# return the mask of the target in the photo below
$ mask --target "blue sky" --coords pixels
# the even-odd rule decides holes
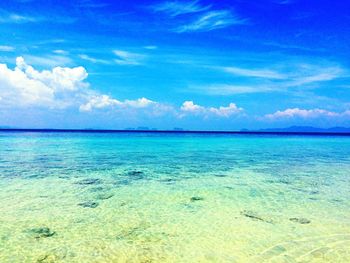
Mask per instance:
[[[230,130],[245,128],[253,129],[297,125],[311,125],[319,127],[350,126],[350,1],[289,0],[173,1],[135,1],[77,0],[70,1],[38,0],[1,0],[0,5],[0,126],[47,128],[119,128],[145,126],[167,129],[178,127],[189,129]]]

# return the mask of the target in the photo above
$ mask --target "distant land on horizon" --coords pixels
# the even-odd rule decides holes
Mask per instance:
[[[260,129],[257,131],[268,132],[322,132],[333,133],[331,132],[337,133],[342,132],[346,133],[350,132],[350,128],[344,127],[339,127],[323,128],[319,128],[311,126],[289,126],[291,127],[283,128],[274,128]]]
[[[314,133],[350,133],[350,127],[339,127],[321,128],[310,126],[292,126],[284,128],[276,128],[254,129],[226,130],[193,130],[185,129],[177,127],[172,129],[161,129],[146,127],[142,127],[119,129],[105,129],[95,128],[73,129],[49,128],[21,128],[6,126],[0,126],[0,130],[5,130],[9,131],[13,130],[20,131],[27,131],[25,130],[34,131],[88,131],[108,131],[143,132],[167,132],[165,131],[174,132],[225,132],[248,133],[252,132],[273,133],[275,132],[280,133]]]

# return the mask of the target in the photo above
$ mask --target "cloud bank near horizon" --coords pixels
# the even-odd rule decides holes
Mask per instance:
[[[232,102],[227,106],[203,106],[195,103],[191,100],[184,101],[181,106],[175,106],[168,102],[159,102],[143,97],[135,99],[129,99],[121,100],[93,89],[87,81],[88,73],[85,68],[81,66],[75,67],[55,67],[51,69],[45,69],[40,71],[27,64],[23,57],[17,57],[16,61],[16,65],[14,69],[9,68],[7,64],[0,64],[0,100],[1,104],[0,108],[19,108],[23,109],[30,108],[38,108],[50,110],[55,110],[78,109],[82,114],[87,113],[103,111],[122,113],[126,116],[131,112],[134,115],[140,112],[146,113],[150,116],[157,117],[166,115],[181,119],[189,116],[206,119],[211,118],[233,118],[238,116],[263,121],[281,121],[291,119],[318,119],[322,118],[331,119],[348,119],[350,116],[350,109],[343,112],[335,112],[317,108],[311,109],[290,108],[259,116],[248,116],[246,110]]]
[[[202,116],[229,117],[235,114],[238,114],[244,110],[237,107],[235,103],[230,103],[228,107],[220,106],[218,108],[195,105],[192,101],[185,101],[179,109],[167,103],[156,102],[145,97],[134,99],[126,99],[122,101],[105,94],[103,94],[91,88],[90,84],[86,81],[88,77],[88,73],[84,67],[80,66],[71,68],[69,67],[56,67],[40,71],[29,65],[25,61],[23,57],[17,57],[15,69],[11,69],[5,64],[0,64],[0,95],[1,107],[10,108],[36,108],[55,109],[78,108],[82,112],[90,112],[96,110],[114,110],[118,111],[122,110],[127,111],[131,109],[148,110],[152,112],[156,115],[173,114],[174,116],[183,118],[188,115]]]

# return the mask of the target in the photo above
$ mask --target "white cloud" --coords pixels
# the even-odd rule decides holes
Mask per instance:
[[[217,108],[213,107],[206,107],[199,105],[196,104],[192,101],[185,101],[182,105],[180,109],[181,112],[179,116],[182,117],[188,115],[202,115],[205,117],[212,116],[225,117],[229,117],[240,113],[243,112],[243,108],[238,108],[235,103],[230,103],[228,107],[221,106]]]
[[[268,69],[248,69],[237,67],[217,67],[217,69],[221,70],[228,73],[239,76],[248,77],[254,77],[267,79],[274,80],[281,80],[285,82],[279,82],[280,86],[292,87],[317,82],[327,81],[335,79],[341,76],[345,72],[342,68],[338,66],[323,66],[307,64],[294,64],[290,65],[286,64],[284,65],[279,65],[282,72],[274,70]]]
[[[35,14],[30,14],[28,13],[24,14],[14,13],[8,12],[2,9],[0,9],[0,23],[8,24],[12,23],[13,24],[36,23],[41,22],[48,21],[51,23],[64,23],[62,24],[72,23],[76,21],[76,18],[75,18],[71,16],[58,16],[51,13],[50,15],[46,16],[39,16]]]
[[[114,50],[113,52],[117,57],[118,58],[114,60],[117,64],[124,65],[140,65],[143,60],[144,60],[145,56],[143,54],[128,52],[130,51],[118,50]]]
[[[288,119],[293,118],[302,118],[307,119],[311,118],[328,117],[342,117],[346,116],[350,117],[350,110],[349,110],[342,112],[334,112],[316,108],[317,109],[310,109],[310,110],[295,108],[290,108],[283,111],[277,111],[274,113],[265,115],[264,118],[270,120]]]
[[[240,76],[253,77],[263,78],[272,79],[283,79],[287,77],[285,75],[275,71],[267,69],[247,69],[236,67],[222,67],[221,69],[226,72],[229,73]]]
[[[83,54],[79,55],[80,58],[87,61],[97,64],[110,64],[110,62],[106,60],[102,59],[99,59],[91,57],[85,54]]]
[[[149,46],[144,46],[144,48],[150,50],[154,50],[158,48],[158,46],[152,45],[147,45]]]
[[[196,20],[191,23],[181,26],[175,29],[176,32],[181,33],[187,32],[204,31],[210,31],[218,29],[227,27],[232,25],[243,24],[247,21],[238,17],[238,16],[227,10],[216,10],[207,12],[202,15]]]
[[[38,56],[28,55],[24,55],[25,60],[30,64],[42,66],[47,67],[52,67],[69,65],[73,64],[73,62],[69,57],[58,55]]]
[[[188,1],[181,1],[183,2],[177,1],[168,1],[152,6],[152,9],[156,12],[163,12],[173,17],[184,14],[195,13],[207,10],[211,7],[210,6],[206,6],[200,5],[198,0],[190,1],[186,0]]]
[[[214,84],[210,85],[191,86],[190,91],[203,93],[209,95],[221,95],[225,96],[239,94],[259,93],[275,91],[277,90],[269,86],[259,85],[250,85],[252,86],[246,85],[247,86],[241,85],[217,84]]]
[[[4,45],[0,45],[0,52],[10,52],[15,50],[15,48],[11,46]]]
[[[51,108],[56,108],[65,107],[70,101],[65,98],[68,92],[71,95],[82,89],[86,89],[89,85],[83,81],[88,77],[87,73],[83,67],[69,68],[55,67],[50,71],[48,70],[38,71],[26,64],[22,56],[16,59],[16,66],[14,70],[8,68],[6,64],[0,64],[0,96],[3,102],[2,105],[19,107],[26,106],[43,106]]]
[[[299,86],[312,83],[319,82],[329,81],[338,78],[343,75],[344,71],[343,69],[337,66],[329,67],[322,67],[310,65],[299,65],[297,73],[291,73],[289,77],[293,80],[287,83],[288,86]]]
[[[87,77],[88,75],[84,67],[80,67],[71,68],[65,67],[54,67],[51,71],[47,70],[39,71],[35,70],[32,66],[27,65],[23,57],[18,57],[16,60],[16,68],[20,70],[25,73],[28,78],[39,81],[49,87],[57,91],[71,90],[72,91],[87,87],[87,84],[83,82]]]
[[[203,106],[197,105],[192,101],[185,101],[181,107],[180,110],[186,113],[201,114],[205,112],[206,110]]]
[[[58,49],[59,50],[53,50],[53,53],[61,55],[66,55],[69,53],[67,51]]]
[[[0,96],[2,99],[2,106],[7,105],[14,105],[19,106],[26,105],[41,104],[50,105],[53,101],[54,95],[54,91],[39,81],[28,78],[26,74],[17,68],[14,70],[9,69],[5,64],[0,64]]]
[[[116,105],[120,105],[123,104],[119,101],[115,99],[113,99],[106,95],[94,95],[92,96],[91,96],[88,102],[80,106],[80,111],[90,111],[94,109],[94,108],[99,109],[109,107]]]
[[[136,100],[126,100],[124,103],[125,105],[137,108],[144,108],[156,103],[156,102],[153,101],[143,97]]]
[[[113,106],[117,106],[117,108],[126,108],[128,107],[137,109],[146,108],[153,105],[160,104],[158,103],[143,97],[135,100],[128,100],[120,101],[112,98],[106,95],[94,95],[90,97],[88,102],[80,106],[80,110],[83,111],[90,111],[94,109],[94,108],[98,109],[107,108],[112,108]]]
[[[230,103],[228,107],[220,106],[219,108],[215,108],[213,107],[209,108],[209,112],[210,112],[218,116],[225,117],[229,117],[232,115],[234,115],[242,112],[243,110],[242,108],[238,108],[235,103]]]
[[[323,65],[295,63],[280,63],[271,67],[273,69],[263,68],[259,69],[259,68],[250,69],[230,66],[226,67],[205,66],[203,67],[221,71],[239,77],[224,83],[218,83],[203,85],[193,85],[189,87],[191,91],[203,93],[210,95],[225,95],[274,92],[294,92],[300,90],[301,87],[305,93],[307,89],[316,89],[321,86],[324,82],[335,80],[339,78],[348,78],[349,76],[348,70],[339,65],[329,62],[330,65]]]
[[[126,107],[137,108],[145,108],[153,104],[155,104],[155,102],[145,98],[142,98],[134,100],[126,100],[122,102],[118,100],[112,98],[106,95],[93,95],[95,96],[91,96],[91,97],[87,103],[80,106],[80,110],[83,111],[90,111],[96,108],[96,109],[109,108],[114,106],[118,106],[120,108]]]
[[[127,107],[136,108],[146,108],[152,105],[159,104],[157,103],[144,97],[134,100],[128,100],[122,101],[124,102],[108,97],[110,96],[104,95],[93,95],[86,104],[81,105],[80,108],[81,111],[90,111],[96,108],[96,109],[109,108],[114,106],[118,106],[118,108],[123,108]]]
[[[176,110],[170,105],[153,101],[143,97],[138,99],[132,100],[127,99],[127,100],[122,101],[114,99],[109,96],[105,95],[94,95],[89,98],[87,103],[81,105],[79,109],[83,112],[90,112],[96,109],[107,109],[115,112],[119,112],[127,110],[130,114],[133,113],[143,113],[147,114],[151,116],[161,116],[170,113],[174,115],[176,114]]]
[[[20,23],[37,22],[38,20],[38,18],[36,18],[29,16],[22,15],[14,13],[10,13],[2,12],[0,14],[0,23]]]
[[[176,17],[180,15],[189,14],[202,13],[195,18],[195,19],[188,23],[176,27],[173,31],[179,33],[189,32],[193,32],[197,31],[202,32],[214,30],[227,27],[233,25],[242,24],[246,23],[246,19],[242,19],[237,15],[229,10],[212,10],[212,5],[204,5],[200,4],[198,0],[192,1],[167,1],[150,7],[156,12],[161,12],[165,13],[171,17]]]
[[[176,117],[183,117],[187,115],[196,115],[204,117],[229,117],[240,113],[244,110],[231,103],[227,106],[213,107],[207,107],[194,104],[193,101],[185,101],[180,108],[164,103],[154,101],[144,97],[136,99],[132,99],[119,100],[111,96],[94,91],[85,80],[89,76],[84,67],[55,67],[49,70],[38,70],[27,64],[23,57],[16,58],[16,66],[13,70],[5,64],[0,64],[0,92],[1,108],[14,109],[18,108],[25,109],[35,108],[52,109],[57,109],[78,108],[82,112],[90,112],[96,110],[102,110],[117,113],[139,116],[157,116],[170,115]]]
[[[67,68],[69,67],[55,67],[50,70],[45,70],[39,71],[26,63],[23,57],[16,58],[16,66],[13,70],[8,68],[6,64],[0,64],[0,89],[1,107],[42,107],[51,109],[56,108],[63,109],[69,107],[79,107],[80,111],[91,111],[95,109],[105,109],[118,110],[133,109],[138,110],[147,109],[150,114],[161,115],[173,110],[171,106],[153,101],[144,97],[133,100],[128,99],[121,101],[108,95],[102,94],[89,88],[89,84],[85,81],[88,75],[84,67]]]

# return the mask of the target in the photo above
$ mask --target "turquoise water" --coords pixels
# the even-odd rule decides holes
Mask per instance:
[[[0,133],[0,262],[221,262],[350,262],[350,137],[223,135],[215,134],[106,133],[5,133]]]

